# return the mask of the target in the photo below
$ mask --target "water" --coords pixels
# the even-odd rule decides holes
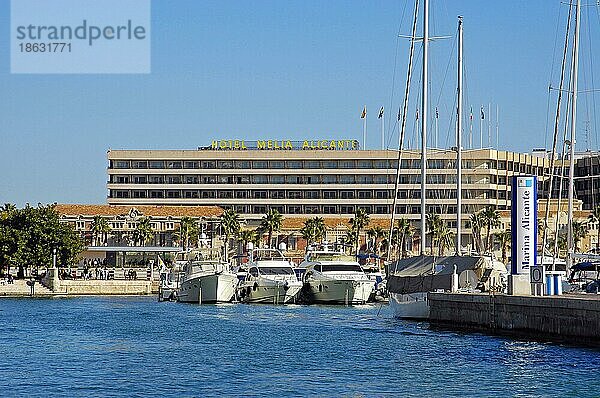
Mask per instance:
[[[156,302],[152,297],[78,297],[65,299],[0,299],[0,396],[42,397],[60,396],[83,397],[235,396],[239,397],[268,396],[435,396],[458,397],[507,396],[520,397],[543,396],[600,396],[600,351],[548,343],[516,341],[507,338],[431,330],[428,324],[394,320],[385,306],[380,310],[379,305],[352,307],[240,305],[195,305]]]

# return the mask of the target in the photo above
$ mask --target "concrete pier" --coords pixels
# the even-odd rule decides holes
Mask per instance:
[[[548,296],[519,296],[461,293],[428,293],[430,309],[430,322],[454,327],[482,329],[494,333],[527,335],[543,339],[572,341],[582,343],[600,344],[600,297],[588,295]]]

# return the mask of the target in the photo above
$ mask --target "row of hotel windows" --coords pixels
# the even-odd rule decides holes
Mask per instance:
[[[397,169],[398,160],[380,159],[375,160],[364,159],[360,160],[274,160],[217,160],[192,161],[144,160],[110,160],[110,169],[285,169],[289,170],[298,169]],[[491,160],[463,160],[463,169],[494,169],[541,175],[545,172],[543,168],[521,163]],[[451,159],[431,159],[427,161],[428,169],[455,169],[455,161]],[[401,159],[401,169],[420,169],[421,165],[420,159]]]
[[[243,175],[239,176],[223,175],[211,175],[191,176],[170,175],[166,176],[160,175],[136,175],[132,176],[124,175],[112,175],[109,183],[128,184],[206,184],[391,184],[395,183],[395,175],[349,175]],[[462,182],[468,184],[498,184],[507,185],[507,176],[487,175],[483,176],[477,175],[463,175]],[[442,174],[428,174],[427,179],[427,184],[456,184],[456,175]],[[420,175],[405,175],[399,175],[399,184],[420,184]]]
[[[358,206],[350,205],[273,205],[269,206],[263,205],[237,205],[232,207],[237,213],[246,214],[265,214],[270,209],[276,210],[283,214],[323,214],[340,215],[338,214],[350,215],[354,213],[357,208],[362,208],[369,214],[390,214],[391,206],[381,205],[360,205]],[[456,215],[456,206],[427,206],[429,214],[450,215]],[[399,205],[396,208],[396,214],[400,217],[404,215],[420,215],[420,205],[411,206]],[[463,206],[463,214],[470,214],[475,210],[471,207]]]
[[[273,199],[388,199],[393,197],[393,190],[364,190],[350,191],[346,190],[334,191],[307,190],[301,191],[291,190],[287,191],[281,190],[204,190],[200,191],[194,190],[119,190],[110,190],[110,198],[160,199],[164,198],[173,199]],[[465,190],[462,195],[464,199],[506,199],[507,191],[483,190]],[[457,193],[453,190],[427,190],[427,199],[455,199]],[[421,195],[420,190],[409,190],[401,189],[397,191],[399,199],[420,199]]]
[[[121,230],[135,230],[138,224],[137,222],[109,222],[108,224],[112,230],[116,231]],[[174,230],[175,222],[151,222],[150,225],[153,230]],[[86,223],[85,220],[76,220],[75,223],[75,228],[78,230],[84,230],[91,229],[93,224],[92,220]]]

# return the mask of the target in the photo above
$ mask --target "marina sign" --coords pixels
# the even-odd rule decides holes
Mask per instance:
[[[212,140],[210,147],[202,147],[198,149],[207,150],[356,150],[360,149],[358,140],[351,140],[347,139],[337,140],[305,140],[301,141],[283,140],[263,140],[249,141],[237,139],[233,140]]]
[[[534,176],[514,176],[512,183],[511,226],[512,235],[511,254],[511,274],[529,274],[530,268],[536,265],[537,229],[537,178]]]

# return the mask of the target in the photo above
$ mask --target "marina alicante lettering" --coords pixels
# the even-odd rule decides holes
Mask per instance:
[[[211,146],[203,149],[216,150],[359,150],[359,142],[355,140],[341,139],[343,140],[305,140],[301,141],[283,140],[259,140],[255,141],[235,140],[211,140]]]

